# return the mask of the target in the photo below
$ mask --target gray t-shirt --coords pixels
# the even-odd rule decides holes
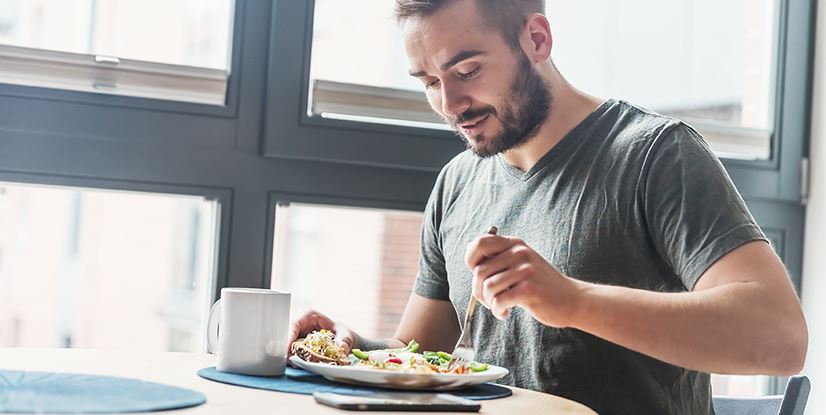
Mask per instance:
[[[426,208],[422,233],[420,268],[414,291],[427,298],[452,301],[461,321],[470,296],[472,274],[463,261],[467,245],[494,224],[502,235],[519,237],[563,274],[583,281],[665,292],[688,292],[706,269],[720,257],[746,242],[765,239],[718,159],[695,130],[675,119],[665,117],[621,101],[608,100],[571,131],[527,173],[509,165],[499,156],[481,159],[467,151],[456,156],[440,173]],[[709,375],[680,368],[625,348],[579,330],[551,328],[540,323],[519,307],[504,321],[499,321],[485,307],[476,307],[472,330],[478,360],[506,367],[511,371],[502,383],[563,396],[582,403],[602,414],[712,414]]]

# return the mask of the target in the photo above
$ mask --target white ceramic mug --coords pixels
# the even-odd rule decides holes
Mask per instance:
[[[221,298],[211,307],[207,331],[207,343],[208,351],[218,355],[217,369],[220,371],[262,376],[275,376],[284,374],[286,365],[290,305],[291,293],[267,289],[241,288],[222,288]]]

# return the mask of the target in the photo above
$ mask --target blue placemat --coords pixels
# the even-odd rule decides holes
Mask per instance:
[[[331,392],[352,395],[369,395],[387,389],[342,384],[329,381],[319,375],[300,369],[286,367],[286,376],[270,377],[265,377],[236,374],[218,371],[214,366],[198,370],[198,375],[209,380],[246,387],[292,393],[309,395],[315,392]],[[473,400],[487,400],[501,398],[512,395],[511,389],[490,383],[486,383],[447,393]],[[437,392],[421,392],[425,393],[439,393]]]
[[[134,379],[82,374],[0,370],[0,412],[28,413],[112,413],[157,411],[190,407],[202,404],[206,401],[205,396],[195,391],[161,384]]]

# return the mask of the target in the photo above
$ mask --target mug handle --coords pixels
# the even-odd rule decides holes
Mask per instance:
[[[222,311],[222,300],[219,298],[213,305],[210,310],[208,321],[207,334],[207,351],[211,354],[217,354],[218,350],[218,344],[219,328]]]

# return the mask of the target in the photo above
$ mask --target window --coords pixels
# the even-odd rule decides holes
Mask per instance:
[[[0,347],[62,347],[128,349],[139,351],[176,351],[197,352],[202,350],[203,320],[213,293],[217,203],[201,197],[24,185],[0,183],[0,293]]]
[[[739,396],[762,396],[767,394],[771,389],[771,377],[763,376],[746,376],[724,375],[712,375],[711,378],[713,393],[718,395]]]
[[[310,83],[311,97],[308,110],[309,114],[328,118],[405,125],[441,129],[448,129],[439,116],[432,111],[427,102],[420,82],[408,75],[408,63],[403,48],[403,37],[392,16],[393,2],[378,0],[363,0],[364,7],[353,8],[345,2],[333,0],[317,0],[315,4]],[[354,22],[348,25],[340,25],[341,21]]]
[[[773,125],[778,1],[774,0],[736,0],[730,1],[696,0],[665,3],[654,0],[634,0],[621,2],[548,0],[547,12],[555,37],[553,58],[560,70],[575,85],[595,95],[617,97],[684,120],[698,128],[718,154],[729,158],[766,159],[770,157],[770,141]]]
[[[547,11],[555,41],[552,58],[559,69],[574,85],[598,96],[620,98],[684,120],[701,131],[718,154],[729,158],[766,159],[770,157],[773,124],[778,0],[686,1],[666,4],[653,0],[635,0],[627,2],[548,0]],[[392,18],[392,1],[364,0],[365,7],[354,8],[334,0],[316,0],[308,113],[319,117],[444,129],[443,121],[428,107],[421,85],[407,75],[407,64],[400,32]],[[341,26],[341,21],[354,22]]]
[[[0,82],[11,84],[221,105],[224,101],[227,81],[233,9],[232,0],[190,0],[169,2],[157,0],[5,0],[0,6]]]
[[[316,309],[346,324],[361,335],[372,337],[388,337],[394,334],[412,289],[418,267],[419,241],[422,213],[322,206],[290,203],[277,205],[273,257],[273,274],[272,287],[292,292],[294,306]]]

